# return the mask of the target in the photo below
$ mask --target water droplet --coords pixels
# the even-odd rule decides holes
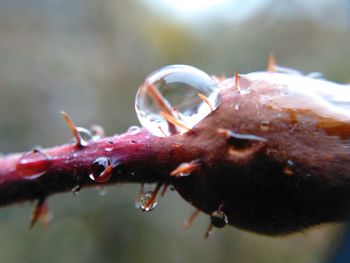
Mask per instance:
[[[138,134],[140,131],[140,127],[136,126],[132,126],[128,128],[127,133],[133,135]]]
[[[111,164],[111,160],[109,158],[105,157],[100,157],[93,161],[91,168],[91,173],[89,176],[92,180],[99,183],[103,183],[108,181],[111,178],[112,174],[112,170],[113,168]]]
[[[266,131],[268,131],[270,126],[270,122],[268,121],[262,121],[260,124],[260,126],[261,130]]]
[[[90,140],[93,140],[94,138],[93,134],[88,130],[85,128],[81,127],[77,127],[77,130],[79,134],[81,140],[80,142],[81,146],[87,146]]]
[[[228,225],[228,218],[226,214],[222,211],[220,210],[219,210],[212,212],[212,213],[210,217],[211,223],[214,226],[218,228],[223,228],[227,223]]]
[[[50,159],[46,154],[39,150],[36,149],[27,153],[24,153],[18,161],[16,168],[17,173],[18,173],[24,177],[31,179],[37,178],[38,177],[46,173],[48,170],[51,163]]]
[[[138,203],[135,204],[136,207],[140,208],[143,212],[147,212],[151,211],[157,206],[157,202],[156,197],[153,201],[149,206],[149,202],[153,197],[153,193],[152,191],[148,191],[148,192],[143,193],[140,195]]]
[[[72,192],[74,196],[77,196],[79,192],[81,189],[81,185],[75,185],[77,186],[73,187]]]
[[[104,151],[111,152],[113,149],[113,147],[109,147],[104,149],[106,150]]]
[[[183,133],[189,131],[184,127],[176,126],[175,130],[164,117],[160,112],[164,112],[173,117],[188,128],[192,128],[213,110],[215,110],[219,102],[219,89],[216,82],[210,76],[198,69],[190,66],[182,65],[172,65],[161,68],[149,75],[141,86],[136,96],[135,103],[136,111],[140,122],[148,131],[154,135],[161,137],[175,133]]]
[[[286,175],[290,176],[294,174],[294,162],[292,160],[288,160],[284,168],[283,173]]]

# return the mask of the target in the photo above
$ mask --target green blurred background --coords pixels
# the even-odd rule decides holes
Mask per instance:
[[[341,82],[350,82],[350,0],[318,1],[291,0],[287,1],[269,0],[243,1],[215,0],[118,0],[1,0],[0,5],[0,150],[4,153],[28,150],[36,146],[46,147],[66,143],[71,135],[59,112],[64,109],[80,127],[98,124],[104,127],[107,134],[122,133],[129,126],[138,123],[134,110],[134,97],[140,83],[153,70],[168,64],[190,64],[213,74],[225,74],[229,76],[236,70],[243,73],[265,69],[269,52],[274,52],[280,65],[296,68],[305,72],[320,71],[329,79]],[[160,200],[157,209],[144,215],[133,207],[139,185],[117,185],[103,190],[99,189],[82,190],[76,197],[69,193],[54,196],[48,201],[54,217],[46,231],[40,223],[31,231],[27,231],[33,205],[28,203],[0,209],[0,262],[234,262],[299,262],[323,262],[335,250],[342,226],[327,225],[289,236],[274,238],[249,233],[230,227],[218,231],[207,240],[202,240],[209,218],[201,214],[190,230],[183,230],[181,224],[193,209],[173,191]]]

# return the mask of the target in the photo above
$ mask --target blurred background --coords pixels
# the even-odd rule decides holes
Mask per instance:
[[[320,71],[329,79],[339,82],[350,82],[350,0],[290,0],[286,1],[270,0],[233,1],[225,0],[73,0],[1,0],[0,5],[0,151],[4,153],[29,150],[37,146],[47,147],[65,143],[72,137],[59,112],[64,109],[78,125],[88,127],[94,123],[104,127],[107,135],[124,132],[130,125],[139,124],[134,109],[134,97],[139,85],[149,73],[162,66],[170,64],[190,64],[212,74],[233,76],[234,69],[244,73],[265,69],[269,52],[274,51],[279,65],[295,68],[305,72]],[[246,232],[230,227],[218,231],[207,240],[202,239],[210,218],[202,214],[190,229],[182,230],[182,223],[192,211],[192,207],[171,191],[159,201],[158,207],[150,213],[144,214],[134,208],[134,201],[140,187],[136,185],[119,185],[102,189],[83,190],[75,197],[70,193],[54,196],[48,200],[54,217],[47,230],[40,223],[30,232],[28,228],[33,204],[22,204],[0,209],[0,262],[254,262],[265,263],[284,262],[326,262],[335,250],[344,228],[338,225],[326,225],[285,237],[272,238]]]

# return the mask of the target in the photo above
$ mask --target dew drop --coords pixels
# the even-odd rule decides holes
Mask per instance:
[[[135,135],[139,133],[140,131],[140,127],[136,126],[132,126],[128,128],[127,133],[131,135]]]
[[[44,153],[41,151],[36,149],[34,150],[23,154],[16,165],[16,170],[20,175],[29,179],[33,179],[38,177],[46,173],[48,170],[50,166],[51,162],[50,158]]]
[[[164,137],[176,133],[183,133],[189,131],[184,127],[191,128],[197,124],[213,110],[215,110],[219,103],[219,89],[216,82],[208,75],[204,72],[196,68],[185,65],[172,65],[161,68],[149,75],[141,86],[136,96],[135,103],[135,107],[140,123],[152,134],[160,137]],[[186,127],[174,126],[170,124],[160,112],[166,113],[185,125]]]
[[[136,207],[140,208],[143,212],[147,212],[151,211],[157,206],[157,202],[156,197],[153,201],[149,206],[149,201],[151,200],[153,196],[153,192],[152,191],[148,191],[148,192],[143,193],[140,195],[138,203],[135,204]]]
[[[81,140],[80,141],[80,145],[83,146],[87,146],[90,140],[93,140],[94,138],[93,134],[87,129],[82,127],[77,127],[77,130]]]
[[[222,211],[221,210],[217,210],[213,212],[212,213],[210,217],[211,223],[211,224],[216,227],[219,228],[223,228],[227,223],[228,225],[228,218],[226,214]]]
[[[292,160],[288,160],[286,163],[286,164],[283,171],[284,174],[290,176],[294,174],[294,162]]]
[[[107,182],[111,177],[112,175],[112,168],[111,161],[109,158],[105,157],[101,157],[99,158],[98,158],[92,162],[91,171],[90,176],[89,174],[90,179],[91,179],[96,182],[101,183]]]

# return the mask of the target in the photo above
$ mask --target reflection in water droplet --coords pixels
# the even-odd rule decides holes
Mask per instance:
[[[94,181],[100,183],[106,182],[111,178],[112,174],[112,170],[113,168],[111,164],[111,160],[109,158],[105,157],[100,157],[93,161],[91,168],[91,174],[88,176]]]
[[[140,127],[136,126],[132,126],[128,128],[127,133],[133,135],[138,134],[140,131]]]
[[[289,176],[294,174],[294,162],[292,160],[288,160],[284,168],[283,172],[284,174]]]
[[[219,210],[212,212],[212,213],[210,217],[211,223],[214,226],[218,228],[223,228],[227,223],[228,225],[228,218],[226,214],[222,211],[220,210]]]
[[[81,146],[87,146],[90,140],[93,140],[94,138],[93,134],[88,130],[82,127],[77,127],[77,130],[81,140],[80,142]]]
[[[135,204],[135,207],[139,208],[144,212],[148,212],[153,210],[157,205],[157,201],[155,198],[154,200],[149,206],[148,204],[151,199],[152,199],[153,195],[152,196],[153,192],[152,191],[148,191],[148,192],[143,193],[140,195],[138,203]]]
[[[49,157],[46,154],[39,150],[36,149],[32,151],[27,153],[24,153],[18,161],[16,168],[17,173],[24,177],[31,179],[37,178],[38,177],[44,174],[48,171],[51,161]]]
[[[177,126],[174,128],[164,117],[160,112],[166,113],[176,119],[187,127],[192,128],[206,116],[211,112],[211,108],[215,110],[219,102],[219,89],[216,82],[210,76],[198,69],[190,66],[182,65],[174,65],[164,67],[156,71],[149,75],[141,86],[136,96],[135,103],[136,112],[141,123],[149,132],[157,136],[162,137],[176,133],[183,133],[188,131],[186,128]],[[206,98],[204,101],[201,97]]]
[[[111,152],[113,149],[113,147],[109,147],[104,149],[106,150],[104,151]]]
[[[268,121],[262,121],[260,124],[260,126],[261,130],[266,131],[268,131],[270,126],[270,122]]]

